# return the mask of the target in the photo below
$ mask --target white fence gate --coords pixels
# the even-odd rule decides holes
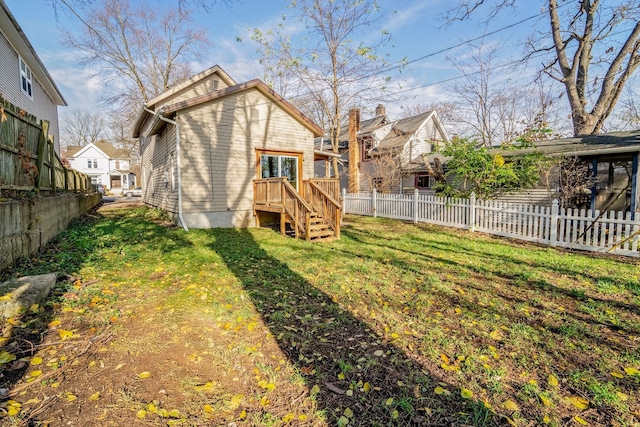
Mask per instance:
[[[417,190],[412,194],[381,194],[377,192],[348,194],[343,190],[343,212],[350,214],[376,216],[455,227],[555,246],[598,252],[604,252],[640,258],[640,212],[606,212],[559,208],[558,200],[554,200],[552,206],[547,207],[488,200],[477,200],[473,193],[469,199],[421,195]]]

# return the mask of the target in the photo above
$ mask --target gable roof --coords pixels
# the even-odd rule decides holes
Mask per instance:
[[[26,36],[22,29],[10,11],[4,0],[0,0],[0,28],[9,42],[22,58],[45,91],[56,105],[67,106],[67,103],[63,96]]]
[[[156,111],[156,115],[147,135],[152,135],[159,131],[165,124],[156,118],[159,114],[166,118],[181,110],[193,107],[238,93],[249,90],[255,89],[282,108],[295,119],[309,130],[316,136],[320,136],[324,133],[316,124],[293,105],[287,101],[278,94],[265,83],[259,79],[255,79],[247,82],[238,84],[189,99],[168,105],[162,107]],[[141,124],[144,121],[139,119],[133,134],[134,137],[139,137]]]
[[[219,75],[222,80],[229,86],[233,86],[237,84],[220,66],[214,64],[214,66],[193,76],[186,80],[170,88],[164,92],[153,98],[146,103],[147,107],[152,107],[160,103],[164,100],[173,95],[184,90],[215,73]]]
[[[110,143],[104,140],[100,140],[95,143],[91,143],[85,146],[68,146],[66,152],[67,158],[73,158],[78,157],[88,149],[91,147],[94,147],[102,152],[107,157],[111,159],[126,160],[130,158],[130,153],[125,149],[119,149],[115,147]]]
[[[615,132],[604,134],[600,134],[566,138],[536,142],[535,147],[511,151],[502,151],[501,154],[505,157],[509,157],[529,154],[533,152],[539,152],[550,157],[559,156],[593,156],[605,154],[630,153],[640,152],[640,129],[631,131]]]

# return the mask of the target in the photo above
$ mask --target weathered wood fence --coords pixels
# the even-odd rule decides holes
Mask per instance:
[[[47,137],[49,123],[45,121],[40,121],[34,116],[22,110],[0,97],[0,190],[17,191],[46,191],[50,192],[65,191],[80,191],[92,189],[90,178],[86,175],[65,166],[54,149],[54,142]]]
[[[560,247],[598,252],[604,252],[640,258],[640,212],[603,212],[560,208],[557,199],[549,207],[523,204],[515,204],[501,201],[479,200],[473,194],[469,199],[441,197],[430,195],[420,195],[417,190],[412,194],[381,194],[377,192],[350,194],[343,190],[343,200],[344,212],[348,214],[368,215],[463,228],[486,233]]]

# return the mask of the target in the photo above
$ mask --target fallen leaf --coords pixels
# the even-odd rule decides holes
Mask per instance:
[[[461,391],[461,397],[465,399],[471,399],[473,396],[473,392],[470,390],[462,388]]]
[[[349,420],[347,417],[343,416],[341,416],[338,421],[337,425],[339,426],[337,427],[343,427],[349,424]]]
[[[384,353],[383,350],[377,350],[374,352],[374,356],[380,357],[383,356]]]
[[[616,372],[610,372],[611,376],[613,376],[613,377],[621,379],[624,378],[624,375],[620,373]]]
[[[180,418],[180,414],[179,410],[175,409],[172,410],[168,412],[168,416],[172,418]]]
[[[67,392],[65,396],[65,399],[70,402],[72,402],[76,400],[77,398],[77,396],[70,392]]]
[[[319,393],[320,391],[320,389],[318,385],[314,385],[311,389],[310,391],[310,395],[313,396]]]
[[[386,406],[391,406],[393,404],[394,400],[394,398],[388,398],[385,403]]]
[[[490,338],[493,338],[491,339],[499,341],[501,340],[505,337],[504,336],[501,330],[497,329],[494,329],[490,334]]]
[[[504,402],[502,406],[506,409],[512,411],[517,411],[519,410],[519,406],[513,401],[512,400],[508,400]]]
[[[136,414],[137,418],[142,419],[146,418],[146,414],[147,414],[146,410],[142,409],[143,410],[139,410]]]
[[[349,418],[352,418],[354,414],[353,413],[352,411],[348,406],[344,411],[343,415]]]
[[[628,367],[624,368],[624,372],[625,371],[627,375],[632,376],[640,376],[640,370],[637,369],[633,367]]]
[[[575,407],[582,410],[586,409],[589,405],[589,401],[586,399],[582,397],[578,396],[570,396],[569,400]]]
[[[36,378],[42,375],[43,371],[41,370],[35,370],[30,373],[30,375],[31,377]]]
[[[93,401],[97,401],[98,400],[100,396],[100,392],[97,392],[93,394],[89,397],[89,400]]]
[[[628,401],[629,397],[627,394],[621,392],[617,392],[616,394],[618,398],[622,401]]]
[[[546,406],[551,406],[551,401],[548,397],[543,394],[540,394],[539,396],[542,403]]]
[[[43,361],[41,357],[33,357],[30,362],[31,365],[38,365],[42,364]]]
[[[10,362],[16,359],[16,356],[4,350],[0,351],[0,364],[2,364]]]
[[[576,415],[575,417],[574,415],[574,420],[580,424],[583,425],[588,425],[588,422],[586,421],[582,418]]]
[[[548,381],[549,385],[553,387],[557,387],[559,384],[558,379],[552,374],[551,373],[548,377]]]
[[[61,321],[59,320],[54,320],[50,322],[49,322],[48,326],[49,328],[53,328],[61,324]]]
[[[145,379],[150,378],[151,374],[150,372],[146,371],[143,372],[139,374],[138,373],[138,378],[141,379]]]
[[[204,412],[209,413],[213,413],[214,411],[213,407],[211,405],[207,404],[206,403],[203,407]]]
[[[74,331],[61,329],[57,331],[60,337],[63,341],[72,337],[74,333],[72,332]]]

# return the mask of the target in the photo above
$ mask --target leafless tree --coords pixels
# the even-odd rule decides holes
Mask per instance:
[[[528,40],[529,53],[549,52],[550,59],[542,65],[541,72],[561,83],[564,87],[572,114],[573,132],[576,136],[599,133],[616,105],[628,80],[640,66],[640,10],[637,0],[575,0],[564,2],[559,6],[557,0],[547,0],[548,30],[535,34]],[[487,11],[486,20],[492,20],[505,9],[514,8],[518,0],[473,0],[460,2],[449,10],[448,17],[450,21],[468,19],[483,9]]]
[[[105,117],[99,110],[86,110],[76,109],[69,112],[64,112],[61,116],[61,142],[63,146],[79,146],[83,147],[96,142],[105,136]]]
[[[636,129],[640,129],[640,93],[632,88],[637,86],[631,85],[627,87],[625,98],[621,102],[621,107],[617,117],[621,124],[622,128],[635,130]],[[636,83],[638,80],[636,77]]]
[[[254,30],[251,39],[258,43],[260,54],[264,61],[269,61],[275,72],[295,79],[301,89],[296,95],[303,93],[313,100],[313,104],[302,104],[312,107],[327,125],[334,151],[338,152],[338,139],[348,106],[371,103],[380,99],[381,89],[374,91],[373,87],[384,79],[379,74],[385,66],[384,58],[377,53],[390,39],[389,33],[382,31],[380,38],[371,44],[356,41],[364,39],[365,32],[379,27],[383,16],[375,0],[292,0],[290,5],[305,28],[304,39],[294,40],[284,23],[269,31]],[[333,159],[334,173],[337,173],[337,159]]]
[[[367,177],[370,183],[370,187],[382,193],[390,193],[397,189],[401,190],[403,179],[412,174],[407,167],[407,160],[401,151],[393,150],[386,150],[380,153],[376,153],[371,160],[372,164],[372,168]]]
[[[560,207],[569,208],[577,207],[582,202],[588,199],[592,187],[598,180],[589,169],[589,165],[585,160],[575,156],[570,156],[553,159],[547,162],[547,166],[543,170],[541,178],[541,184],[549,190],[550,196],[558,200]]]
[[[99,2],[90,2],[66,0],[55,0],[65,6],[84,24],[78,33],[64,32],[65,44],[84,53],[82,63],[86,65],[98,65],[107,90],[105,102],[132,110],[140,109],[140,105],[191,74],[190,61],[198,59],[203,48],[209,44],[205,29],[196,26],[193,21],[191,9],[185,7],[160,9],[157,4],[153,6],[144,2],[134,2],[130,0],[106,0]]]

